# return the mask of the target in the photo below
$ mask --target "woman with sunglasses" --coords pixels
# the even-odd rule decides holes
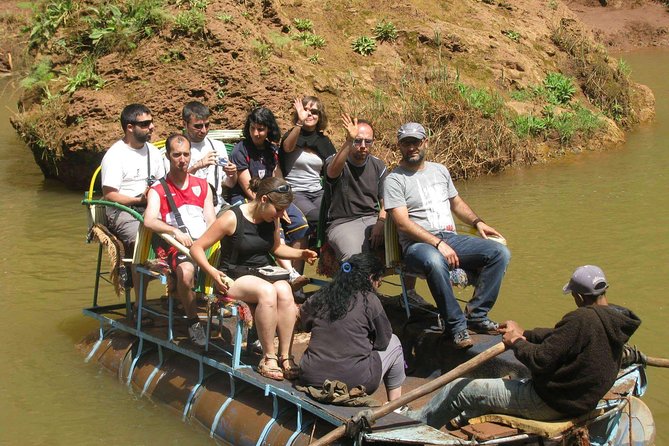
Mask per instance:
[[[328,124],[328,119],[325,108],[319,99],[313,96],[305,96],[301,99],[297,97],[294,102],[293,120],[293,127],[283,135],[279,153],[279,161],[284,177],[292,186],[295,196],[294,202],[306,217],[312,229],[316,228],[319,218],[320,207],[323,195],[322,179],[325,160],[337,152],[329,137],[324,134]]]
[[[317,255],[313,250],[295,249],[281,243],[279,232],[280,228],[279,219],[291,203],[293,195],[289,185],[281,178],[272,177],[261,180],[257,178],[251,179],[249,186],[255,197],[249,202],[232,208],[223,213],[191,247],[191,255],[198,265],[215,280],[217,288],[232,298],[255,305],[254,317],[263,354],[257,371],[262,375],[273,380],[295,379],[300,372],[291,355],[292,339],[297,310],[289,283],[284,280],[271,283],[259,277],[242,273],[245,267],[262,267],[273,263],[270,253],[277,258],[306,260],[312,264]],[[218,269],[209,264],[204,251],[221,240],[221,259]],[[279,340],[278,357],[273,340],[276,332]],[[226,284],[226,275],[235,281],[229,288]]]
[[[402,385],[405,379],[404,358],[400,341],[392,332],[392,328],[376,292],[384,270],[382,262],[374,254],[355,254],[341,265],[332,282],[309,298],[300,308],[300,317],[302,328],[311,334],[309,345],[302,358],[300,380],[302,385],[321,387],[326,379],[343,381],[350,388],[362,385],[368,394],[372,394],[384,380],[388,401],[400,398],[402,391]]]
[[[231,155],[231,161],[237,166],[238,176],[238,182],[231,192],[232,197],[230,202],[233,206],[248,200],[253,200],[256,195],[250,187],[251,179],[256,178],[261,179],[271,177],[283,177],[278,164],[278,148],[276,144],[280,137],[280,131],[273,113],[267,107],[256,107],[248,114],[243,130],[244,139],[236,144]],[[286,217],[282,222],[285,242],[289,245],[296,248],[303,248],[307,246],[306,239],[309,229],[306,219],[298,207],[291,203],[286,210]],[[305,264],[300,260],[294,263],[295,269],[290,262],[281,262],[280,265],[291,272],[291,285],[297,290],[309,280],[301,274]]]

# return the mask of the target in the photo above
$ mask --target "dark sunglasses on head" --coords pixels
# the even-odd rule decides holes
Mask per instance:
[[[357,138],[353,140],[354,145],[359,146],[364,142],[366,146],[372,146],[374,142],[374,140],[372,139],[367,139]]]
[[[291,191],[292,189],[290,184],[284,184],[274,189],[269,191],[268,194],[271,193],[275,192],[282,193],[287,193]]]
[[[207,122],[203,123],[193,124],[193,127],[196,129],[200,130],[204,128],[209,128],[210,126],[210,122]]]
[[[131,121],[131,124],[142,128],[146,128],[150,127],[153,122],[152,118],[148,120],[140,121]]]

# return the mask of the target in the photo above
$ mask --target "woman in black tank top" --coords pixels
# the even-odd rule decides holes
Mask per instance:
[[[191,247],[191,256],[203,270],[215,280],[217,289],[226,292],[231,298],[255,305],[254,316],[259,339],[263,350],[263,357],[258,367],[258,372],[266,377],[277,380],[298,378],[299,370],[291,354],[293,330],[297,314],[297,310],[289,283],[283,280],[272,283],[254,275],[244,275],[235,278],[234,282],[229,288],[225,283],[226,274],[209,264],[204,251],[221,239],[222,255],[221,270],[230,272],[234,266],[256,267],[271,264],[270,252],[277,258],[296,260],[300,259],[313,263],[318,255],[314,251],[305,249],[296,249],[281,243],[279,219],[292,201],[293,196],[291,188],[282,178],[271,177],[263,179],[252,179],[250,186],[256,196],[253,200],[223,213]],[[278,357],[273,340],[276,332],[279,340]]]

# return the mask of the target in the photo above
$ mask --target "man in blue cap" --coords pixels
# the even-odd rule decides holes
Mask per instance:
[[[517,359],[529,369],[532,379],[458,379],[445,386],[422,410],[409,413],[413,417],[419,419],[434,427],[458,427],[464,425],[468,419],[490,413],[500,413],[544,421],[578,417],[594,409],[599,401],[613,385],[618,373],[625,344],[642,322],[631,310],[608,303],[606,296],[608,283],[601,268],[593,265],[586,265],[576,269],[570,280],[563,288],[564,294],[571,293],[578,308],[568,313],[552,328],[539,328],[524,330],[513,320],[500,325],[504,344],[513,350]]]
[[[498,325],[488,318],[488,313],[496,301],[511,253],[503,244],[487,239],[491,237],[503,238],[495,229],[485,223],[458,194],[448,170],[443,165],[426,161],[425,156],[428,146],[427,132],[421,124],[409,122],[398,130],[398,144],[402,157],[399,166],[386,178],[384,186],[384,205],[396,224],[407,270],[425,277],[438,309],[446,324],[445,335],[450,336],[454,346],[461,349],[474,345],[467,329],[476,333],[497,334]],[[452,290],[449,271],[456,268],[461,268],[476,277],[474,294],[463,313]],[[460,220],[476,229],[482,238],[456,234],[454,215]]]

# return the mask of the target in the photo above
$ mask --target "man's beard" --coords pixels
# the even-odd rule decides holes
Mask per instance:
[[[146,143],[151,141],[151,133],[145,133],[147,134],[139,135],[141,134],[136,134],[135,137],[136,140],[141,143]]]
[[[418,165],[422,163],[425,157],[425,153],[424,151],[420,151],[417,158],[411,158],[411,155],[407,155],[403,156],[403,161],[408,164],[411,165]]]

